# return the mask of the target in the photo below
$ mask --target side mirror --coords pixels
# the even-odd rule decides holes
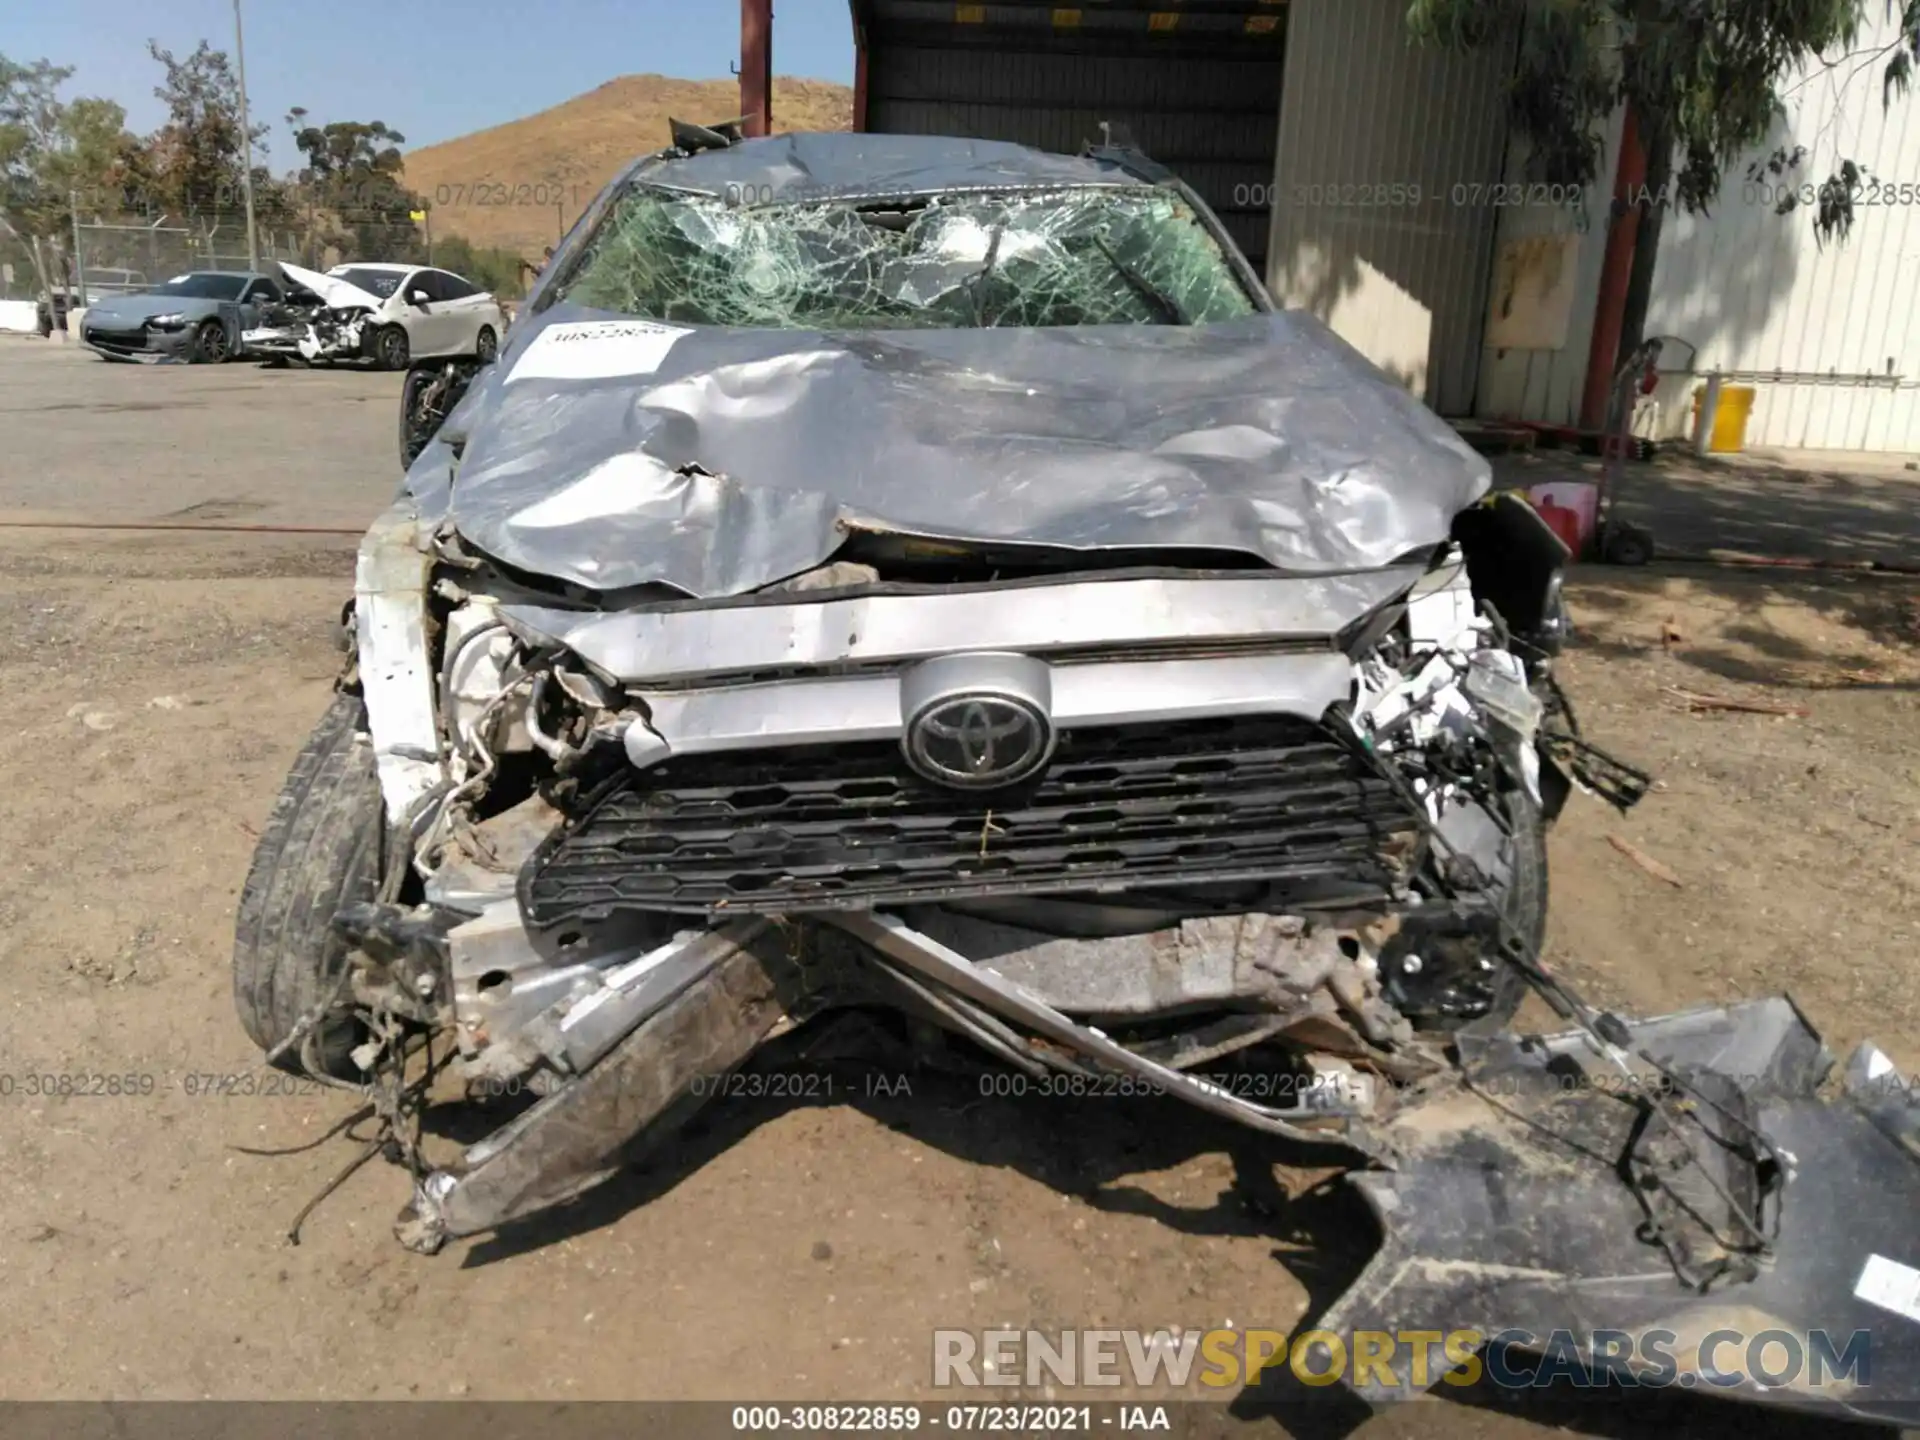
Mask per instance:
[[[429,297],[423,289],[416,288],[408,292],[407,299],[410,304],[424,308],[429,302]]]

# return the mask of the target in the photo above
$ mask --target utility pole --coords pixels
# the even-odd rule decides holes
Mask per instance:
[[[236,51],[243,145],[243,190],[246,214],[249,270],[259,271],[259,264],[252,179],[250,126],[244,63],[244,47],[241,10],[241,0],[233,0],[236,42]]]
[[[86,308],[86,272],[77,192],[70,191],[69,196],[72,224],[74,256],[74,281],[80,309]],[[68,308],[73,305],[71,295]]]

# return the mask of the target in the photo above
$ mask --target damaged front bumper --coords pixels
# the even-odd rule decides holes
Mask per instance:
[[[837,1007],[878,1004],[919,1016],[967,1037],[1029,1074],[1066,1073],[1122,1079],[1129,1094],[1166,1093],[1257,1130],[1308,1144],[1338,1145],[1384,1161],[1391,1150],[1349,1117],[1373,1096],[1368,1078],[1334,1061],[1293,1091],[1291,1106],[1264,1105],[1119,1043],[891,916],[855,911],[814,926],[748,918],[711,930],[690,932],[575,983],[568,999],[524,1025],[521,1033],[558,1081],[532,1108],[464,1154],[460,1164],[426,1174],[399,1232],[411,1249],[436,1250],[446,1239],[488,1231],[563,1201],[614,1173],[662,1116],[678,1119],[770,1039]],[[1308,1006],[1293,1018],[1294,1025],[1339,1049],[1343,1028],[1332,1006]],[[379,922],[365,913],[342,918],[362,944]],[[473,964],[454,958],[455,985]],[[1365,1043],[1348,1034],[1344,1042],[1362,1052]],[[471,939],[453,932],[456,952]]]
[[[245,330],[241,336],[242,354],[256,358],[294,360],[306,362],[358,359],[364,354],[362,340],[366,314],[362,311],[319,309],[302,314],[282,315],[265,324]]]
[[[466,1080],[516,1083],[539,1098],[452,1163],[419,1165],[400,1240],[422,1252],[526,1218],[598,1184],[676,1127],[771,1040],[838,1008],[878,1006],[942,1027],[1017,1070],[1164,1095],[1348,1165],[1386,1233],[1381,1255],[1321,1327],[1578,1334],[1671,1332],[1706,1353],[1701,1326],[1741,1313],[1788,1327],[1885,1331],[1885,1274],[1909,1274],[1920,1191],[1910,1100],[1875,1102],[1864,1079],[1832,1107],[1813,1098],[1827,1065],[1814,1034],[1785,1001],[1629,1024],[1588,1010],[1542,969],[1507,905],[1519,862],[1489,798],[1503,782],[1517,805],[1551,811],[1573,775],[1629,804],[1646,782],[1548,721],[1530,675],[1494,637],[1457,565],[1334,576],[1077,580],[956,592],[826,576],[860,594],[769,594],[730,604],[566,610],[512,585],[488,595],[483,567],[401,505],[375,525],[362,549],[352,625],[387,819],[425,899],[347,907],[334,924],[356,959],[353,996],[363,1013],[452,1036]],[[1512,965],[1578,1027],[1550,1040],[1456,1038],[1415,1024],[1422,977]],[[942,737],[989,754],[1028,715],[1060,727],[1031,776],[996,791],[927,783]],[[1206,1070],[1260,1048],[1293,1068],[1264,1104]],[[1728,1390],[1873,1415],[1859,1393]],[[1841,1235],[1829,1205],[1875,1217]],[[524,798],[481,808],[476,799],[517,784]]]
[[[1869,1045],[1853,1056],[1838,1100],[1817,1098],[1832,1060],[1790,1001],[1774,999],[1629,1023],[1615,1048],[1583,1029],[1549,1037],[1462,1039],[1455,1063],[1388,1082],[1329,1053],[1357,1044],[1330,1007],[1295,1021],[1298,1041],[1321,1048],[1316,1070],[1283,1107],[1267,1106],[1114,1041],[889,915],[856,912],[802,927],[754,917],[677,938],[604,971],[529,1033],[559,1081],[529,1109],[450,1164],[424,1173],[395,1233],[421,1252],[531,1216],[606,1179],[690,1115],[768,1041],[840,1005],[882,1004],[930,1019],[1030,1072],[1104,1077],[1107,1093],[1172,1095],[1222,1118],[1346,1161],[1384,1236],[1376,1258],[1312,1328],[1333,1336],[1473,1333],[1541,1359],[1505,1358],[1500,1374],[1539,1377],[1546,1365],[1583,1386],[1679,1387],[1859,1420],[1910,1423],[1920,1412],[1920,1104]],[[1377,1365],[1353,1388],[1374,1406],[1414,1397],[1416,1371]]]

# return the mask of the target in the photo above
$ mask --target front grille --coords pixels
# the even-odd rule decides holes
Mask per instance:
[[[144,350],[148,344],[148,336],[144,329],[128,331],[108,330],[88,327],[84,338],[90,343],[100,347],[118,350]]]
[[[521,900],[530,922],[542,926],[632,909],[709,913],[862,908],[993,895],[1089,892],[1244,881],[1331,881],[1382,892],[1396,881],[1417,825],[1387,781],[1318,724],[1268,716],[1066,733],[1043,776],[1007,791],[962,793],[923,780],[906,766],[896,744],[879,742],[673,760],[619,783],[547,840],[521,874]]]

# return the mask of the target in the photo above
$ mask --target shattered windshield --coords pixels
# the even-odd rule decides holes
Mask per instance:
[[[873,203],[794,203],[743,207],[718,199],[634,187],[615,201],[552,299],[652,319],[721,326],[817,329],[998,326],[1053,327],[1118,324],[1204,324],[1249,315],[1257,308],[1218,244],[1186,202],[1164,189],[1103,187],[1011,196],[968,195]]]
[[[155,287],[151,293],[164,296],[226,300],[237,299],[249,276],[242,274],[196,272],[175,277]]]

